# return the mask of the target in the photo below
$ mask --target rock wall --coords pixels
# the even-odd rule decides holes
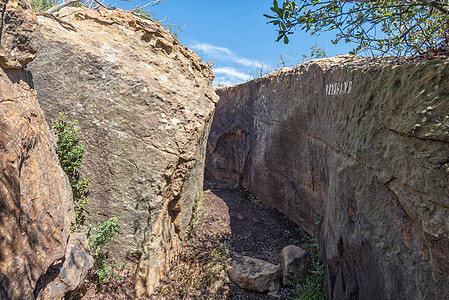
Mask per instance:
[[[70,226],[74,219],[74,213],[71,186],[60,165],[54,150],[52,137],[37,99],[36,93],[32,88],[32,81],[29,73],[20,68],[33,58],[37,49],[37,23],[27,1],[9,1],[6,7],[3,30],[1,34],[0,66],[0,299],[34,299],[41,296],[44,290],[60,299],[74,291],[85,276],[92,263],[87,251],[86,238],[85,234],[79,234],[74,241],[70,232]],[[57,287],[51,285],[68,274],[72,276],[61,282]],[[78,256],[68,259],[74,252],[72,247],[77,247]],[[72,240],[68,247],[68,239]]]
[[[344,56],[314,61],[236,86],[217,90],[220,97],[209,138],[206,162],[206,179],[239,183],[264,202],[282,211],[304,228],[319,239],[321,256],[327,268],[326,282],[328,299],[447,299],[449,295],[449,93],[449,62],[439,60],[401,64],[387,59],[367,59]]]
[[[38,17],[43,37],[37,57],[29,66],[38,95],[48,121],[55,119],[59,112],[67,112],[70,119],[79,121],[81,129],[80,137],[86,149],[81,173],[92,181],[87,223],[95,223],[114,216],[119,217],[120,231],[117,244],[110,249],[111,256],[120,263],[126,260],[129,273],[137,270],[136,294],[140,297],[151,293],[176,253],[190,219],[194,200],[202,190],[205,148],[213,111],[218,98],[212,86],[213,75],[209,66],[201,61],[194,52],[180,45],[178,41],[159,25],[136,17],[122,10],[109,11],[101,9],[96,11],[83,8],[67,8],[58,13],[59,18],[74,25],[65,25],[48,18]]]

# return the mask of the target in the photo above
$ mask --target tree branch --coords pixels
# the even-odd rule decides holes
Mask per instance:
[[[56,11],[62,9],[62,8],[67,6],[71,4],[81,2],[81,0],[64,0],[63,2],[53,7],[52,7],[46,11],[44,13],[51,14]]]

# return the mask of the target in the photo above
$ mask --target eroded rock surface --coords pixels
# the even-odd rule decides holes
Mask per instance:
[[[262,260],[246,256],[242,256],[234,253],[230,269],[228,271],[229,278],[236,284],[242,288],[261,293],[268,292],[275,297],[278,291],[281,277],[281,270],[280,266],[269,263]]]
[[[119,217],[120,231],[117,244],[110,249],[110,254],[119,264],[126,260],[128,272],[137,271],[136,292],[139,297],[151,293],[178,250],[179,242],[183,237],[191,216],[193,201],[202,188],[205,146],[215,105],[218,99],[212,87],[213,74],[209,66],[201,61],[193,52],[179,44],[177,40],[157,24],[140,19],[124,11],[91,10],[83,8],[67,8],[58,13],[58,17],[73,24],[76,28],[64,27],[52,19],[38,17],[43,37],[38,55],[29,68],[32,73],[35,86],[48,121],[55,119],[59,112],[67,112],[70,119],[79,121],[81,129],[80,137],[86,149],[84,163],[81,172],[92,181],[87,223],[95,223],[114,216]]]
[[[281,210],[310,233],[319,236],[321,256],[327,268],[327,292],[329,299],[444,299],[449,297],[449,121],[449,62],[438,60],[397,65],[388,59],[366,59],[347,56],[318,60],[278,72],[244,84],[217,90],[220,98],[209,140],[205,175],[211,180],[239,183],[264,202]]]
[[[32,86],[31,76],[21,68],[35,56],[37,44],[36,19],[30,10],[28,1],[8,1],[4,15],[0,49],[0,265],[0,299],[34,299],[42,288],[48,288],[45,284],[39,285],[38,282],[46,278],[49,271],[62,263],[68,267],[73,267],[72,263],[65,259],[71,224],[74,220],[74,212],[71,187],[68,180],[60,166],[54,150],[52,137]],[[67,289],[59,288],[61,298],[67,294]],[[77,289],[79,281],[72,285],[72,289]],[[53,278],[60,276],[59,271],[55,271]],[[83,255],[88,255],[87,250],[83,249]]]
[[[64,257],[71,224],[74,214],[71,187],[66,176],[60,167],[48,136],[50,132],[38,103],[36,93],[29,85],[29,76],[21,70],[6,71],[0,68],[0,260],[0,299],[32,299],[36,283],[41,276],[54,264]]]
[[[36,54],[38,44],[37,25],[36,18],[31,10],[30,1],[26,0],[8,0],[6,1],[2,1],[0,9],[2,10],[5,2],[5,11],[3,17],[0,21],[0,66],[6,69],[20,69],[33,60]]]
[[[67,244],[66,254],[63,261],[48,270],[46,274],[38,283],[38,289],[36,300],[61,299],[70,299],[75,294],[77,290],[83,283],[89,271],[93,266],[93,259],[89,254],[89,247],[87,238],[84,233],[72,233]]]

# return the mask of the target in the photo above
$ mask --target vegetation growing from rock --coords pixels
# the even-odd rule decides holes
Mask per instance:
[[[374,1],[340,1],[332,0],[324,1],[314,0],[284,1],[280,7],[278,1],[274,0],[271,8],[273,15],[265,14],[271,24],[278,27],[278,36],[277,41],[281,40],[285,43],[289,43],[289,37],[294,31],[297,26],[304,30],[317,35],[324,31],[337,31],[334,45],[340,41],[353,42],[359,45],[354,49],[354,53],[364,50],[372,54],[395,54],[399,55],[428,53],[433,54],[448,54],[449,24],[449,1],[445,0],[389,1],[384,0]]]
[[[84,145],[80,143],[78,136],[80,132],[80,128],[76,125],[78,121],[68,122],[66,113],[60,113],[59,118],[55,120],[52,129],[58,139],[56,146],[56,151],[62,168],[68,177],[72,187],[74,202],[77,207],[75,214],[75,223],[71,227],[72,232],[77,231],[83,231],[87,228],[83,227],[85,219],[84,214],[88,201],[88,197],[90,186],[90,179],[82,177],[78,169],[82,163],[84,152]],[[91,223],[88,227],[89,243],[90,253],[94,259],[94,266],[93,270],[97,277],[99,283],[107,283],[113,278],[119,279],[115,272],[115,262],[107,263],[107,254],[103,249],[105,245],[112,241],[116,241],[115,236],[119,231],[118,218],[114,217],[102,223],[98,222],[97,227],[93,227]]]
[[[88,197],[90,186],[90,179],[82,177],[79,172],[78,169],[82,162],[84,151],[84,145],[80,144],[78,137],[80,130],[80,128],[76,126],[77,121],[70,123],[66,121],[67,114],[63,113],[60,113],[59,119],[56,119],[52,128],[58,139],[56,146],[56,151],[62,168],[68,177],[72,187],[74,202],[77,207],[75,215],[75,224],[71,226],[72,231],[80,230],[84,222],[85,218],[83,214],[88,201]]]
[[[311,257],[311,264],[309,269],[309,273],[301,282],[296,285],[296,299],[305,300],[322,300],[326,299],[325,292],[325,270],[324,266],[320,263],[319,259],[318,250],[318,244],[315,239],[311,239],[309,243],[303,244],[302,249],[307,250]]]

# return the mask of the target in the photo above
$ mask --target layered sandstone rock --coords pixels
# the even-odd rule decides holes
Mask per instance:
[[[36,97],[30,74],[20,68],[33,59],[36,52],[37,41],[36,20],[30,9],[27,1],[9,1],[6,7],[0,50],[0,106],[0,299],[58,299],[62,299],[77,289],[92,266],[92,259],[88,252],[86,234],[70,234],[70,227],[74,220],[74,213],[71,186],[59,163],[53,147],[54,141]],[[43,290],[47,292],[47,297],[42,295]]]
[[[59,18],[72,24],[75,28],[64,26],[49,18],[38,18],[43,36],[37,57],[29,67],[42,106],[49,121],[57,117],[59,112],[66,112],[72,120],[78,120],[81,128],[80,138],[86,147],[84,165],[81,172],[92,180],[92,185],[88,210],[88,224],[114,216],[119,217],[120,231],[117,244],[110,249],[110,255],[120,263],[127,260],[127,271],[137,271],[136,291],[138,296],[150,294],[176,252],[190,219],[194,199],[201,190],[206,140],[217,97],[211,85],[213,75],[209,66],[201,61],[193,52],[179,44],[177,40],[157,24],[136,17],[124,11],[91,10],[83,8],[65,8],[58,14]]]
[[[319,236],[321,256],[327,267],[327,292],[330,299],[444,299],[449,297],[449,161],[449,62],[438,60],[397,65],[387,59],[365,59],[345,56],[314,61],[243,84],[218,90],[220,98],[210,136],[206,164],[206,174],[211,180],[237,182],[243,185],[264,202],[281,210],[311,233]]]
[[[0,299],[32,299],[37,280],[53,265],[58,264],[60,259],[64,258],[71,223],[74,215],[71,188],[67,178],[60,167],[56,156],[48,138],[49,131],[36,98],[36,94],[26,82],[30,80],[22,70],[6,71],[0,68],[0,233]]]

